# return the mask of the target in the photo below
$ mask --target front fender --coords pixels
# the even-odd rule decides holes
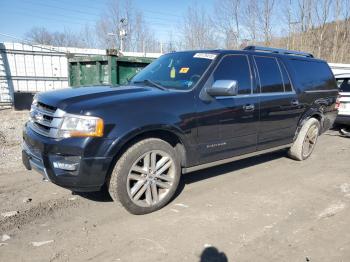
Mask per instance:
[[[189,145],[183,131],[176,127],[164,124],[159,124],[161,125],[150,125],[137,128],[135,128],[124,134],[122,136],[118,137],[113,141],[108,150],[107,155],[111,157],[115,157],[129,142],[143,135],[144,134],[154,132],[154,133],[162,131],[168,132],[172,134],[178,138],[186,149]]]

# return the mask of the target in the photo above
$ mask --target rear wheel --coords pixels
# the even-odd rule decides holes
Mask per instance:
[[[172,146],[163,140],[154,138],[151,138],[140,141],[129,148],[121,157],[117,162],[110,179],[109,186],[109,191],[112,198],[119,201],[130,213],[137,214],[146,214],[158,210],[168,203],[174,194],[178,185],[180,177],[180,163]]]
[[[303,126],[300,131],[297,138],[294,142],[288,153],[290,157],[296,160],[301,161],[307,159],[312,153],[315,147],[316,143],[317,142],[320,130],[320,124],[318,120],[314,118],[309,118]]]

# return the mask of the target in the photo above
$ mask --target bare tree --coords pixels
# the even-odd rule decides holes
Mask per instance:
[[[182,35],[183,33],[183,48],[188,49],[193,49],[216,48],[217,44],[215,37],[216,33],[211,17],[207,13],[203,7],[199,7],[195,4],[187,8],[187,12],[184,18],[183,30]]]
[[[223,36],[225,43],[225,48],[231,49],[238,48],[241,39],[240,28],[241,30],[240,22],[241,0],[216,0],[214,8],[215,8],[215,23],[218,29]]]
[[[162,45],[156,37],[156,31],[153,30],[143,12],[134,7],[133,0],[110,0],[105,13],[97,23],[95,27],[91,26],[84,26],[80,32],[74,32],[68,29],[58,32],[52,32],[43,27],[32,28],[26,35],[26,39],[39,44],[84,47],[119,48],[120,44],[119,29],[122,17],[128,21],[125,27],[128,34],[124,42],[126,51],[153,52],[160,52],[162,46],[165,52],[182,49],[199,49],[224,47],[229,48],[240,48],[250,43],[301,50],[313,53],[321,58],[335,62],[350,62],[350,45],[348,40],[350,36],[350,0],[285,0],[281,3],[274,0],[216,0],[211,13],[201,6],[194,4],[188,7],[187,11],[183,18],[183,23],[180,32],[169,32],[169,39]],[[281,35],[277,37],[276,28],[281,30]]]
[[[259,21],[258,20],[259,12],[259,8],[258,1],[256,0],[247,0],[245,8],[243,12],[242,12],[244,15],[244,19],[242,19],[243,23],[245,26],[249,40],[248,38],[248,42],[249,41],[253,44],[255,44],[258,40],[258,34],[259,30],[258,25]]]
[[[80,38],[86,47],[93,48],[98,48],[98,41],[95,29],[95,26],[93,26],[85,25],[82,29],[79,35]]]
[[[279,11],[283,14],[282,18],[284,19],[283,22],[285,23],[284,30],[286,29],[288,33],[287,38],[287,47],[288,49],[292,49],[293,47],[293,39],[294,31],[293,29],[295,28],[294,25],[295,22],[293,17],[293,13],[292,0],[284,0],[282,3],[281,9],[282,7],[283,9],[281,10],[280,8]]]
[[[35,27],[30,30],[30,31],[26,33],[26,38],[30,41],[37,44],[50,45],[56,46],[79,47],[88,47],[89,45],[82,39],[80,35],[66,28],[61,32],[55,31],[57,32],[51,32],[47,30],[47,29],[43,27],[39,28]]]
[[[39,44],[47,45],[51,45],[53,44],[53,40],[52,33],[49,32],[46,28],[42,27],[33,27],[32,29],[25,34],[26,39],[34,43]]]
[[[142,11],[136,9],[133,4],[133,0],[111,0],[109,3],[105,14],[101,17],[96,26],[97,33],[101,46],[111,48],[120,48],[121,40],[119,33],[121,26],[120,22],[123,18],[125,22],[124,24],[127,34],[124,40],[124,49],[127,51],[149,52],[151,50],[155,50],[159,46],[154,38],[154,36],[145,19]]]
[[[53,44],[59,46],[83,47],[87,47],[87,45],[81,38],[79,33],[74,32],[67,28],[66,28],[62,31],[64,32],[56,32],[52,33],[53,39]]]
[[[327,21],[328,21],[330,13],[330,9],[331,1],[333,0],[318,0],[316,6],[316,11],[317,23],[319,27],[319,33],[318,52],[318,56],[321,57],[322,47],[324,44],[323,42],[326,30]]]
[[[264,44],[267,46],[269,46],[271,41],[272,35],[272,23],[273,15],[275,0],[264,0],[263,3],[262,9],[262,13],[259,16],[260,21],[261,25],[261,29],[264,36]]]
[[[350,46],[348,42],[350,41],[348,41],[350,34],[350,0],[344,0],[343,4],[342,5],[342,15],[343,21],[341,27],[341,32],[339,38],[340,43],[338,44],[340,45],[339,49],[340,49],[338,54],[337,55],[337,59],[341,61],[342,62],[348,61],[350,64],[349,50]]]
[[[334,16],[335,30],[333,40],[332,57],[332,61],[336,61],[336,57],[339,49],[338,42],[339,37],[340,33],[340,19],[342,2],[344,2],[341,0],[335,0],[334,7]]]
[[[295,19],[292,23],[292,29],[295,33],[299,33],[298,37],[297,38],[299,39],[298,44],[296,42],[293,48],[298,49],[305,49],[304,42],[305,39],[307,43],[311,41],[312,43],[313,36],[309,34],[307,34],[313,25],[313,11],[314,1],[316,0],[297,0],[296,7],[295,6],[296,12]]]

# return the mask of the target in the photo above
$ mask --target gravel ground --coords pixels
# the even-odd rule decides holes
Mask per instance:
[[[9,109],[3,110],[0,109],[0,174],[4,171],[14,168],[18,168],[18,162],[21,161],[20,154],[21,150],[20,144],[21,142],[23,125],[28,118],[28,111],[14,111]]]
[[[29,112],[0,111],[0,143],[1,147],[0,174],[0,261],[222,261],[252,261],[350,261],[350,161],[350,139],[338,136],[338,131],[330,131],[321,137],[311,158],[300,163],[287,158],[284,151],[268,154],[197,172],[184,176],[177,196],[172,202],[160,211],[144,216],[130,215],[104,192],[75,195],[48,182],[42,182],[39,174],[23,169],[20,159],[21,130]]]

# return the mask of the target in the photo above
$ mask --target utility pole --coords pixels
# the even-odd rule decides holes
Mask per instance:
[[[120,45],[120,51],[123,52],[124,50],[124,41],[128,34],[127,31],[126,26],[127,28],[127,20],[124,18],[123,17],[120,21],[119,28]]]
[[[126,26],[127,28],[127,20],[123,18],[122,18],[119,23],[118,29],[119,31],[118,35],[117,33],[111,33],[113,32],[106,34],[109,36],[118,37],[120,42],[119,51],[122,52],[124,51],[124,41],[128,34],[127,31]]]

